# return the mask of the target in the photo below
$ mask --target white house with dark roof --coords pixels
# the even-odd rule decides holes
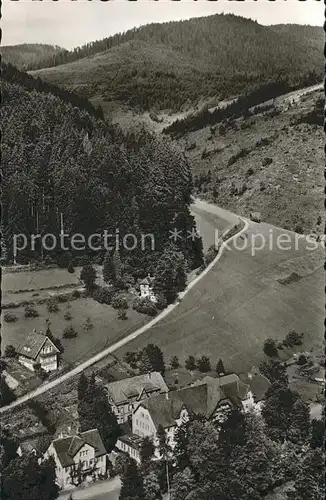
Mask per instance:
[[[168,392],[168,388],[162,376],[159,372],[151,372],[149,373],[129,378],[106,384],[104,387],[108,396],[108,399],[117,418],[119,424],[126,422],[140,402],[141,402],[154,395],[165,394]]]
[[[107,453],[97,428],[76,435],[54,439],[43,456],[44,460],[51,456],[54,458],[56,469],[56,483],[63,489],[71,488],[78,485],[78,476],[82,482],[89,482],[105,475],[107,467]]]
[[[139,285],[140,289],[140,297],[143,298],[148,298],[151,302],[156,303],[157,299],[153,291],[153,288],[154,278],[149,275],[147,277],[140,281]]]
[[[239,376],[242,381],[249,386],[249,390],[246,397],[242,402],[245,411],[253,411],[257,413],[261,413],[263,405],[265,395],[272,383],[262,374],[256,369],[252,369],[248,374]]]
[[[27,338],[17,347],[18,359],[19,363],[26,367],[31,371],[35,371],[35,365],[40,365],[42,369],[48,372],[57,370],[58,366],[58,360],[59,350],[48,337],[39,332],[34,331],[27,336]]]

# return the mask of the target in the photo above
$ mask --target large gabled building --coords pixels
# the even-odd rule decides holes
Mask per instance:
[[[108,399],[117,418],[119,424],[127,421],[132,414],[135,408],[143,401],[155,395],[168,393],[168,388],[162,376],[159,372],[151,372],[149,373],[129,378],[106,384],[105,389],[108,396]]]
[[[94,480],[97,478],[106,476],[107,467],[107,453],[97,428],[74,435],[55,439],[50,445],[43,457],[45,459],[53,456],[56,469],[56,480],[61,489],[71,488],[78,485],[79,479],[81,482]]]

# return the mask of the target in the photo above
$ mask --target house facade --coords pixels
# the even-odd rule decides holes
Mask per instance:
[[[59,361],[59,350],[49,338],[41,333],[34,331],[27,336],[26,340],[17,347],[18,360],[20,364],[32,371],[35,371],[35,365],[40,365],[42,369],[48,372],[54,371],[58,369]]]
[[[107,453],[97,428],[76,435],[54,439],[43,456],[44,460],[50,457],[54,457],[56,472],[56,481],[60,488],[65,489],[73,488],[84,482],[90,482],[106,475],[107,467]]]
[[[143,401],[150,397],[160,394],[165,394],[168,392],[168,388],[162,376],[159,372],[153,372],[146,374],[137,376],[106,384],[105,387],[109,402],[117,418],[119,424],[128,421],[131,417],[135,408]]]
[[[156,303],[157,299],[153,291],[153,286],[154,278],[153,278],[149,275],[139,283],[140,291],[140,297],[143,298],[148,298],[151,302]]]

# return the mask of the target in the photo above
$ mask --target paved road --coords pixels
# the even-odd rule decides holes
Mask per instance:
[[[85,499],[94,500],[118,500],[121,486],[120,478],[118,477],[116,478],[110,479],[107,481],[103,481],[96,483],[84,488],[73,490],[67,493],[63,493],[59,496],[58,500],[68,500],[70,495],[72,495],[73,500],[87,500]]]
[[[134,332],[87,360],[68,372],[49,382],[46,382],[36,389],[18,399],[10,405],[2,408],[0,408],[0,414],[7,412],[40,395],[50,390],[64,382],[74,377],[96,363],[124,346],[131,341],[142,335],[167,316],[180,304],[178,302],[169,306],[151,321]],[[185,291],[180,294],[182,298],[207,274],[218,261],[222,255],[225,245],[236,237],[233,236],[223,244],[218,255],[212,263],[194,280],[188,285]],[[214,206],[215,213],[215,217],[218,216],[219,210],[224,220],[231,213]],[[198,199],[194,204],[202,210],[202,203]],[[245,228],[240,232],[244,232],[249,224],[245,221]],[[235,216],[232,213],[230,216],[233,221]]]

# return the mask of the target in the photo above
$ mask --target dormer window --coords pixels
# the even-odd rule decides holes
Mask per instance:
[[[24,350],[27,352],[30,352],[31,350],[31,348],[27,346],[24,346]]]

